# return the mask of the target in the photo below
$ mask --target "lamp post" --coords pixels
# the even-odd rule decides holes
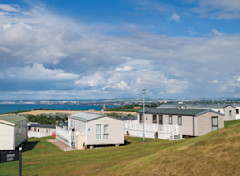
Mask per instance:
[[[19,176],[22,176],[22,147],[19,147]]]
[[[145,142],[145,126],[144,122],[145,108],[144,95],[146,92],[146,90],[144,89],[142,90],[143,98],[143,117],[142,115],[143,121],[143,142]]]

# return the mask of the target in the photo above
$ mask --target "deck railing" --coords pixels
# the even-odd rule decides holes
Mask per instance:
[[[72,132],[64,128],[57,126],[56,127],[56,138],[61,141],[65,143],[70,146],[71,146],[72,140],[71,142]]]
[[[171,139],[171,136],[178,135],[178,125],[168,125],[150,124],[145,124],[145,130],[144,128],[145,133],[145,137],[150,138],[169,139]],[[133,122],[129,121],[125,121],[124,126],[125,130],[125,134],[127,134],[131,136],[142,137],[143,135],[143,124],[136,121]]]

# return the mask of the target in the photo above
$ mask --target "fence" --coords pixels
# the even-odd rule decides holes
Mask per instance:
[[[145,130],[144,128],[146,138],[152,138],[167,139],[171,139],[175,136],[173,135],[178,135],[178,125],[168,125],[150,124],[145,124]],[[127,135],[139,137],[143,137],[143,124],[135,121],[133,122],[129,121],[125,121],[124,126],[125,135]]]
[[[71,146],[72,141],[71,140],[72,136],[72,132],[64,128],[62,128],[58,126],[56,126],[56,139],[57,139],[65,143],[70,146]]]

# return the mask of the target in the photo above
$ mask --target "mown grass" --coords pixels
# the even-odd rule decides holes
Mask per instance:
[[[240,123],[240,120],[233,120],[229,121],[225,121],[224,123],[224,126],[225,128],[235,124]]]
[[[94,175],[102,173],[104,174],[104,170],[117,165],[127,165],[132,162],[140,158],[145,157],[151,155],[160,149],[163,148],[169,147],[180,142],[181,141],[176,141],[168,142],[170,141],[161,140],[147,139],[145,144],[141,141],[143,140],[139,138],[126,138],[129,144],[125,146],[115,147],[108,147],[99,149],[80,151],[76,151],[64,152],[60,150],[55,146],[47,141],[48,138],[42,138],[40,139],[30,139],[28,144],[36,143],[35,147],[31,150],[27,149],[29,151],[23,152],[23,175]],[[10,162],[6,163],[0,164],[0,175],[18,175],[18,162]]]
[[[80,151],[63,152],[47,141],[47,138],[29,140],[30,144],[37,144],[28,148],[23,154],[23,175],[240,175],[240,169],[238,165],[240,161],[240,122],[235,121],[227,127],[200,137],[178,141],[174,141],[147,139],[144,144],[141,138],[125,138],[130,144],[119,147],[108,147],[99,149]],[[18,175],[18,162],[4,163],[0,165],[0,175]],[[34,146],[33,150],[28,149]]]

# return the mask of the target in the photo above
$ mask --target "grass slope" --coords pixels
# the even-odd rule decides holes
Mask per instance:
[[[109,147],[100,149],[80,151],[63,152],[47,141],[47,138],[37,139],[31,139],[29,144],[25,149],[29,151],[23,152],[23,175],[240,175],[240,169],[238,165],[240,161],[240,121],[236,121],[224,129],[222,129],[197,138],[189,139],[178,141],[171,141],[148,139],[144,144],[140,138],[128,138],[129,144],[125,146],[117,147]],[[18,175],[18,162],[0,163],[0,175]],[[34,150],[29,150],[35,144]]]

